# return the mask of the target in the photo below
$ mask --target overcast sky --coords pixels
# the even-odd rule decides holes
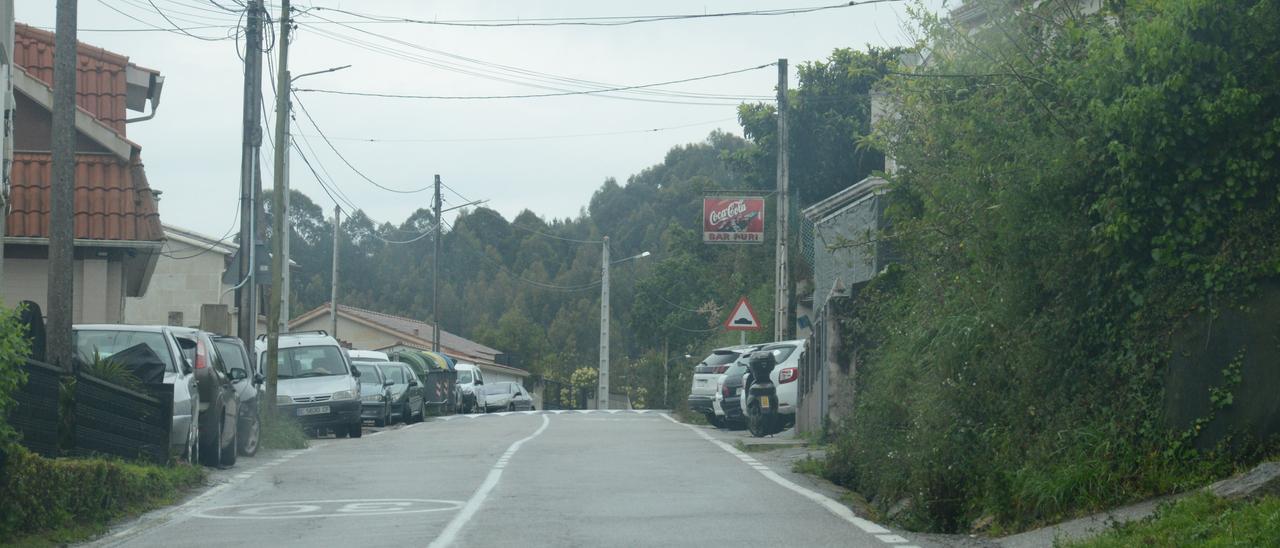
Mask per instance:
[[[825,58],[834,48],[908,44],[906,2],[890,2],[793,15],[680,20],[623,26],[473,27],[363,22],[355,16],[320,9],[300,17],[288,62],[294,75],[350,63],[350,69],[298,80],[294,87],[398,94],[471,96],[547,93],[545,89],[495,79],[530,81],[456,56],[546,74],[623,86],[678,80],[753,67],[787,57],[792,64]],[[300,101],[351,164],[382,186],[410,190],[428,186],[434,174],[469,199],[483,199],[509,218],[527,208],[546,218],[575,217],[606,177],[625,178],[660,161],[672,145],[701,141],[715,128],[741,135],[731,100],[699,100],[717,105],[694,105],[624,100],[593,95],[497,100],[411,100],[299,92]],[[181,26],[215,26],[190,31],[203,37],[227,37],[240,18],[215,6],[211,0],[79,0],[80,40],[130,57],[133,63],[160,71],[166,78],[157,117],[128,126],[128,137],[141,145],[150,183],[162,192],[161,220],[221,238],[236,220],[239,177],[243,71],[235,40],[204,41],[170,32],[96,32],[91,29],[138,29],[170,26],[152,7],[152,3]],[[575,0],[537,1],[303,0],[293,6],[341,8],[363,14],[437,21],[704,13],[806,7],[827,4],[822,0],[741,0],[614,2]],[[302,151],[328,171],[348,197],[374,219],[399,224],[416,208],[429,206],[431,193],[395,194],[366,183],[329,149],[295,104],[294,134],[304,135],[316,152]],[[661,88],[668,90],[741,96],[773,95],[777,69],[768,68]],[[16,0],[17,21],[49,29],[54,25],[54,1]],[[331,212],[333,205],[296,153],[291,164],[292,184]],[[264,146],[264,186],[270,187],[271,147]],[[271,85],[264,85],[268,109],[275,109]],[[462,204],[458,196],[445,192],[446,203]],[[925,5],[936,9],[944,0],[928,0]],[[237,0],[216,0],[230,9]],[[321,17],[351,25],[325,23]]]

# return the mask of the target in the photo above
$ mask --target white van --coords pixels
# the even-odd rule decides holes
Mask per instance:
[[[360,373],[351,364],[346,352],[335,339],[323,331],[285,333],[279,336],[278,362],[277,411],[296,420],[305,428],[318,434],[330,430],[338,437],[358,437],[362,436]],[[261,370],[266,371],[266,340],[263,336],[258,338],[255,345]]]
[[[455,389],[460,413],[480,413],[485,412],[484,392],[482,388],[484,384],[483,374],[480,368],[474,364],[458,363],[454,367],[457,373]]]

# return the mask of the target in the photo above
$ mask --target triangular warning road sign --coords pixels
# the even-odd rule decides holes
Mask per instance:
[[[727,330],[752,331],[760,330],[761,326],[754,311],[744,296],[734,308],[724,325]]]

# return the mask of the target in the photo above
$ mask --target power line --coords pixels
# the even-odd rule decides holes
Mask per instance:
[[[296,100],[296,102],[312,126],[338,158],[354,172],[366,181],[375,186],[386,191],[399,194],[413,194],[432,189],[431,185],[413,190],[403,190],[390,188],[380,184],[368,177],[349,162],[333,144],[319,127],[317,123],[300,100]]]
[[[424,95],[402,94],[321,89],[298,89],[294,91],[383,98],[448,100],[482,100],[539,98],[597,94],[633,90],[698,81],[742,73],[761,69],[776,65],[776,62],[757,66],[695,77],[654,83],[597,89],[534,94],[458,96],[442,95]]]
[[[679,125],[654,128],[601,132],[532,136],[488,137],[466,138],[427,138],[423,139],[415,138],[372,138],[350,137],[330,137],[330,140],[372,143],[428,143],[529,141],[550,140],[634,134],[653,133],[733,121],[737,121],[737,117],[718,119]]]
[[[666,21],[748,16],[773,16],[802,14],[899,0],[862,0],[837,4],[799,8],[788,8],[761,10],[694,14],[645,15],[637,16],[607,16],[550,18],[467,20],[426,20],[398,17],[391,17],[360,13],[342,9],[316,6],[307,11],[332,11],[379,23],[404,23],[445,26],[482,27],[559,26],[619,26]]]
[[[108,3],[104,0],[98,0],[100,4],[121,15],[153,29],[157,31],[169,32],[175,34],[199,39],[205,41],[218,41],[236,39],[233,35],[219,38],[203,37],[190,33],[187,28],[174,25],[174,28],[166,28],[151,23],[126,12]]]
[[[235,213],[231,227],[224,235],[202,250],[193,254],[184,256],[176,256],[170,253],[160,252],[161,255],[174,260],[188,260],[205,254],[211,251],[217,246],[225,244],[228,239],[236,232],[239,222],[239,197],[237,194],[237,205],[234,209]]]

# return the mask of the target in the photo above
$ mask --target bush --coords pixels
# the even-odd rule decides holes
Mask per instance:
[[[308,445],[308,436],[297,422],[289,417],[268,412],[264,412],[261,417],[262,422],[261,426],[260,439],[261,447],[269,449],[305,449]]]
[[[25,330],[18,320],[18,310],[0,307],[0,451],[3,451],[16,440],[16,433],[5,419],[7,411],[14,405],[13,393],[26,381],[26,375],[22,367],[25,359],[29,354],[29,342],[25,336]]]
[[[0,539],[16,539],[23,536],[73,528],[81,531],[99,529],[112,519],[140,512],[172,502],[183,490],[201,483],[206,475],[202,468],[188,465],[158,466],[128,463],[123,461],[98,458],[75,459],[69,458],[47,459],[16,445],[9,453],[0,477]]]
[[[1065,544],[1069,546],[1102,548],[1140,546],[1274,546],[1280,536],[1280,497],[1269,497],[1254,501],[1228,501],[1207,493],[1199,493],[1168,504],[1159,509],[1155,515],[1145,520],[1125,524],[1092,540]]]

